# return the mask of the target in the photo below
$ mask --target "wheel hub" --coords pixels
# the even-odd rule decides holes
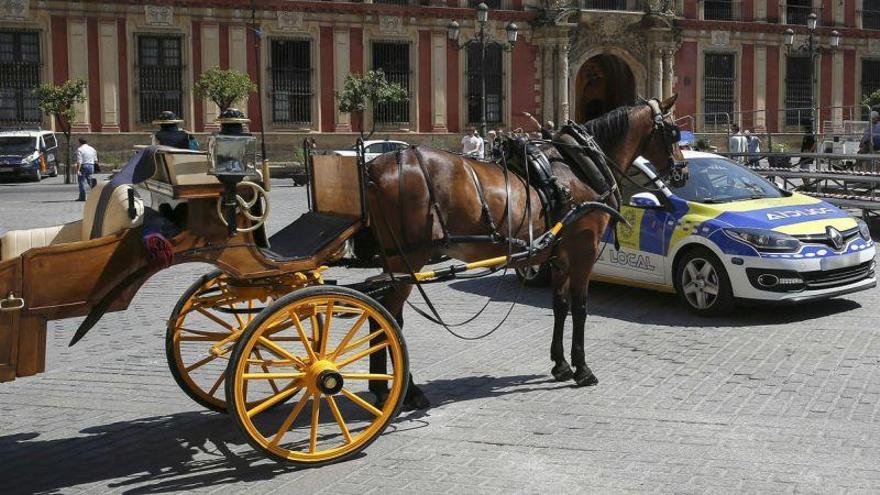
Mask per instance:
[[[334,395],[340,391],[343,387],[344,381],[341,375],[337,371],[331,370],[326,370],[321,372],[316,379],[316,386],[324,395]]]

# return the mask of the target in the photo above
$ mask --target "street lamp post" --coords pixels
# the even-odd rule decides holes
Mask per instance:
[[[454,42],[459,50],[474,44],[478,44],[480,48],[480,135],[485,138],[487,130],[486,72],[486,58],[487,50],[490,45],[495,45],[506,51],[511,50],[517,41],[518,28],[515,23],[509,22],[506,27],[507,44],[494,39],[486,29],[488,23],[489,7],[484,3],[480,3],[476,9],[476,17],[478,29],[473,38],[468,40],[463,43],[459,43],[460,29],[459,23],[453,20],[447,26],[448,39]]]
[[[816,114],[815,67],[817,57],[823,48],[819,46],[816,37],[816,31],[818,19],[816,13],[810,13],[807,19],[807,29],[808,33],[806,41],[795,46],[794,41],[795,32],[790,28],[783,33],[783,40],[789,53],[801,53],[807,55],[809,59],[810,101],[810,119],[811,133],[815,133],[817,130]],[[832,50],[837,48],[840,43],[840,33],[834,29],[831,33],[830,46]]]

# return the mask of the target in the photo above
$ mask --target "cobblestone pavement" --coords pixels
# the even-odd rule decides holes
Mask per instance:
[[[127,493],[177,492],[392,493],[747,492],[880,491],[880,327],[880,292],[873,290],[839,300],[792,308],[747,309],[727,319],[705,320],[689,315],[671,296],[598,284],[591,289],[587,355],[601,382],[597,387],[578,389],[548,380],[551,313],[547,291],[526,288],[505,327],[490,337],[476,342],[459,341],[410,312],[405,330],[414,374],[435,405],[429,411],[403,414],[384,435],[353,462],[300,471],[272,463],[255,454],[224,415],[202,411],[178,389],[166,368],[163,346],[164,322],[180,293],[208,266],[178,266],[150,280],[127,311],[106,316],[85,340],[71,349],[66,345],[79,320],[50,322],[48,373],[0,385],[0,475],[4,492]],[[75,196],[74,188],[55,180],[38,185],[0,185],[0,230],[56,224],[81,215],[81,204],[67,201]],[[483,317],[464,330],[471,335],[486,331],[502,317],[519,291],[512,275],[475,281],[460,281],[429,288],[441,310],[453,320],[465,317],[490,295],[498,297]],[[272,226],[277,228],[304,210],[304,191],[280,182],[274,190]],[[363,278],[368,271],[333,272],[345,279]]]

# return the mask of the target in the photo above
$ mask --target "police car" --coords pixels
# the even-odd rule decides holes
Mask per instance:
[[[616,250],[610,234],[606,233],[592,279],[602,281],[676,293],[691,311],[704,315],[720,315],[732,309],[737,302],[795,303],[839,296],[875,287],[875,245],[865,222],[822,200],[786,191],[734,162],[714,154],[685,151],[690,176],[685,186],[676,188],[656,181],[654,166],[640,158],[628,172],[632,181],[620,181],[624,203],[621,211],[632,227],[620,223],[616,228],[620,249]],[[531,285],[547,281],[549,272],[545,267],[534,267],[517,272]]]
[[[38,130],[22,130],[0,131],[0,178],[19,178],[24,177],[34,181],[39,181],[45,176],[58,176],[58,143],[53,131]]]

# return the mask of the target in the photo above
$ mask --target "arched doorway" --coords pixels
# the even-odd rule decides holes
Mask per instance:
[[[634,104],[636,97],[636,88],[634,76],[627,63],[619,57],[609,54],[600,54],[587,59],[578,71],[575,82],[575,121],[584,122],[600,116],[620,106]]]

